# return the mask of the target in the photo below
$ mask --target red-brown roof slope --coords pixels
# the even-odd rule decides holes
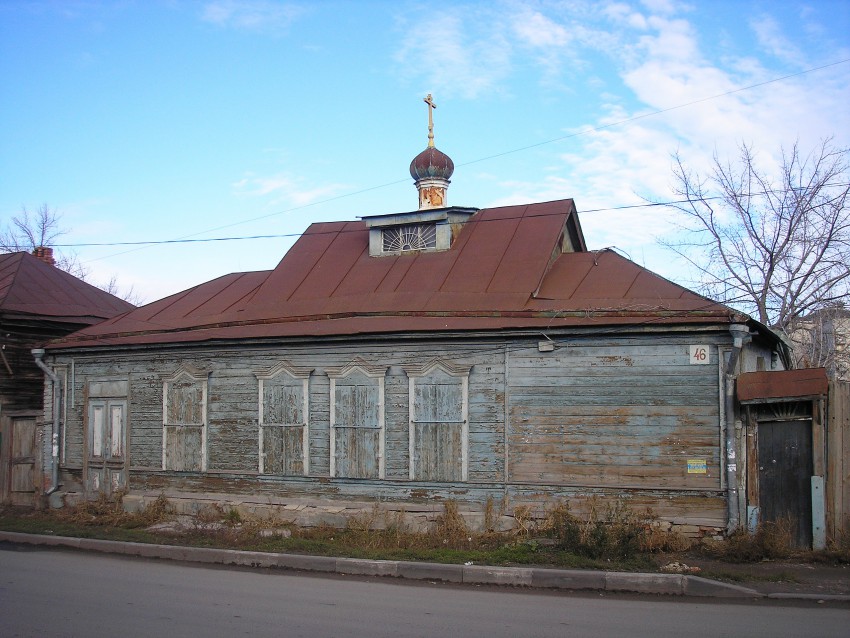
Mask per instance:
[[[0,313],[6,316],[24,316],[48,318],[52,321],[68,323],[91,324],[133,309],[133,305],[42,261],[26,252],[0,254]]]
[[[311,336],[598,325],[602,324],[729,322],[733,311],[651,273],[612,251],[586,252],[572,199],[552,202],[480,210],[466,222],[449,250],[370,257],[366,222],[314,223],[299,239],[272,272],[231,274],[136,310],[127,315],[80,332],[56,343],[52,347],[193,342],[220,339]]]
[[[737,394],[740,402],[756,402],[763,400],[791,399],[805,397],[822,396],[828,394],[828,377],[824,368],[808,368],[784,371],[765,371],[740,374],[737,380]]]

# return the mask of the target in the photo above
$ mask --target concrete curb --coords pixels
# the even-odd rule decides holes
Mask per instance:
[[[787,593],[766,595],[753,589],[689,575],[614,572],[523,567],[505,567],[373,560],[188,547],[30,534],[0,531],[0,542],[5,542],[50,547],[65,547],[87,551],[199,563],[287,569],[353,575],[394,577],[418,580],[433,580],[453,583],[502,585],[570,590],[588,590],[700,597],[792,599],[840,602],[850,602],[850,596]]]

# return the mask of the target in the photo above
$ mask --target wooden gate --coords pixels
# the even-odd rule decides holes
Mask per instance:
[[[774,522],[788,520],[791,526],[792,540],[797,547],[812,547],[812,512],[811,479],[813,474],[812,435],[812,420],[789,420],[785,421],[759,422],[758,430],[759,496],[760,520]]]
[[[6,502],[18,505],[35,505],[35,478],[37,450],[36,445],[36,417],[31,415],[21,416],[6,415],[0,418],[0,502]]]
[[[829,424],[827,435],[828,468],[826,489],[827,495],[827,509],[828,535],[830,539],[837,541],[843,538],[850,538],[850,382],[835,381],[830,384],[829,407]]]

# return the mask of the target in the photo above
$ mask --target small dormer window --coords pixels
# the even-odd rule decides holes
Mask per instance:
[[[369,254],[373,257],[384,257],[409,253],[441,251],[450,250],[453,241],[464,225],[479,209],[453,207],[439,209],[421,210],[400,214],[370,216],[361,218],[369,229]]]
[[[382,232],[382,247],[384,252],[398,252],[433,249],[437,246],[436,223],[427,223],[425,224],[412,224],[388,228],[384,228]]]

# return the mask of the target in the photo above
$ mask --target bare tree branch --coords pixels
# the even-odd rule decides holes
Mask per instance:
[[[835,147],[831,138],[822,141],[811,153],[804,154],[796,143],[790,150],[783,150],[778,178],[761,169],[751,146],[741,143],[736,161],[724,161],[715,154],[709,176],[704,178],[691,171],[677,152],[673,157],[674,191],[685,202],[671,205],[682,213],[685,221],[681,227],[688,232],[681,240],[661,242],[687,259],[699,273],[701,291],[753,315],[761,321],[790,335],[813,322],[813,314],[822,313],[829,325],[831,316],[842,313],[850,297],[850,221],[847,204],[850,199],[850,150]],[[830,339],[812,338],[807,341],[806,363],[822,366],[826,354],[822,352],[815,358],[811,348],[819,344],[819,353]]]
[[[66,234],[68,230],[60,226],[61,216],[55,209],[51,209],[47,204],[42,204],[35,213],[31,213],[23,206],[21,214],[12,218],[11,223],[0,229],[0,253],[25,252],[32,253],[36,248],[53,246],[58,238]],[[75,252],[54,252],[55,266],[85,281],[89,274],[88,270],[79,260]],[[98,286],[108,292],[124,299],[138,306],[141,299],[132,286],[126,291],[121,290],[114,276],[106,286]]]

